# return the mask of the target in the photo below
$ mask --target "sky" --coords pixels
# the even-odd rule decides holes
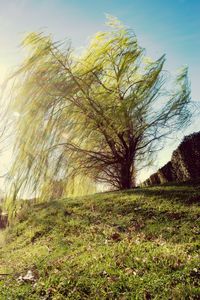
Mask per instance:
[[[9,73],[13,72],[23,59],[24,55],[24,50],[20,47],[20,43],[27,33],[34,31],[44,32],[52,34],[54,40],[61,40],[67,38],[71,39],[73,47],[80,48],[86,46],[91,36],[97,32],[105,29],[105,15],[108,14],[115,16],[119,19],[126,25],[134,30],[142,47],[146,48],[147,54],[155,59],[165,53],[167,58],[165,69],[169,70],[172,74],[176,74],[177,71],[181,66],[188,65],[192,91],[192,100],[196,101],[200,101],[200,87],[199,89],[200,68],[200,0],[122,0],[72,0],[0,0],[0,84],[4,80]],[[200,123],[197,118],[187,129],[180,132],[167,140],[164,149],[157,154],[155,163],[151,168],[143,170],[139,175],[139,180],[143,180],[169,160],[173,151],[178,146],[184,135],[200,130]],[[2,173],[9,168],[11,157],[11,147],[1,155],[2,159],[1,168]]]

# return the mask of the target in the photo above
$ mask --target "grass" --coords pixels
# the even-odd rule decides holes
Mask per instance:
[[[133,191],[97,194],[85,197],[70,199],[64,199],[24,208],[20,213],[15,223],[1,234],[0,265],[0,282],[0,300],[18,299],[22,300],[41,299],[45,300],[80,299],[163,299],[200,299],[200,288],[198,281],[200,276],[199,259],[199,253],[200,245],[198,240],[200,215],[200,209],[198,205],[200,198],[200,185],[167,186],[138,189]],[[35,277],[35,282],[19,282],[18,277],[25,274],[31,269]]]

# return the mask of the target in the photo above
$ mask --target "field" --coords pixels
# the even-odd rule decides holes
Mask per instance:
[[[144,188],[139,188],[129,191],[104,193],[83,197],[60,200],[38,204],[31,206],[27,204],[17,217],[15,223],[3,232],[1,232],[0,265],[0,300],[33,299],[53,300],[72,299],[147,299],[200,299],[200,287],[198,283],[200,276],[200,269],[198,265],[200,258],[199,252],[200,244],[198,240],[200,215],[200,185],[184,185],[164,186]],[[23,279],[29,270],[32,274],[32,280]]]

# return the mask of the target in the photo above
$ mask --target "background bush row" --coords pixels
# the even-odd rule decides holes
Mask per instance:
[[[169,182],[177,182],[191,181],[200,179],[200,132],[197,132],[185,137],[177,149],[173,152],[171,160],[161,168],[155,173],[151,175],[148,179],[143,182],[142,186],[147,186],[161,184]]]

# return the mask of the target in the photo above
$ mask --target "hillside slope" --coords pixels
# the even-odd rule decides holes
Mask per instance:
[[[67,299],[200,299],[200,288],[198,284],[200,273],[198,266],[200,245],[198,240],[200,213],[199,203],[200,195],[200,186],[187,186],[166,186],[138,189],[134,191],[98,194],[74,199],[65,199],[38,205],[24,209],[18,217],[18,222],[8,229],[2,236],[0,255],[0,300],[19,299],[52,299],[56,300]],[[23,279],[29,270],[32,274],[32,279]]]

